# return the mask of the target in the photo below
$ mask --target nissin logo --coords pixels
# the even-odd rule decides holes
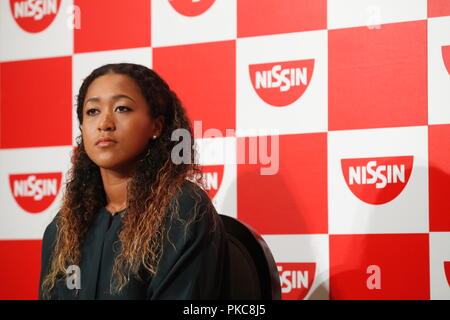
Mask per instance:
[[[223,179],[224,165],[210,165],[206,166],[200,166],[201,171],[202,169],[204,180],[205,178],[206,189],[211,200],[212,199],[213,199],[217,193],[220,188]]]
[[[61,0],[10,0],[10,7],[13,17],[18,25],[24,30],[31,33],[37,33],[46,29],[54,20],[60,8]]]
[[[260,98],[267,103],[273,106],[280,107],[286,106],[291,104],[300,98],[309,86],[314,69],[314,59],[300,60],[249,65],[249,71],[252,84],[254,89]]]
[[[441,51],[442,51],[442,55],[445,67],[446,67],[447,71],[449,74],[450,76],[450,45],[446,45],[448,46],[442,46]]]
[[[277,263],[277,266],[280,278],[282,295],[282,300],[303,300],[308,293],[311,287],[314,280],[316,268],[316,263]]]
[[[61,172],[56,172],[52,173],[20,174],[10,174],[9,176],[10,188],[13,196],[20,207],[25,211],[31,213],[38,213],[42,212],[50,206],[56,197],[60,189],[62,176]]]
[[[205,12],[214,4],[215,0],[169,0],[169,2],[174,9],[179,13],[184,16],[193,17],[201,15]]]
[[[353,194],[362,201],[371,204],[377,205],[389,202],[396,198],[402,191],[408,183],[413,167],[414,156],[399,156],[395,157],[384,157],[370,158],[348,159],[341,159],[341,164],[343,175],[348,186]]]

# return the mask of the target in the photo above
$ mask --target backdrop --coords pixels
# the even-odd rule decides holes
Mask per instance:
[[[143,64],[157,71],[180,97],[193,123],[200,156],[196,159],[204,168],[211,197],[219,213],[236,217],[261,233],[274,254],[281,280],[284,299],[450,299],[450,0],[157,0],[0,0],[0,299],[37,299],[40,266],[41,239],[45,228],[58,211],[75,139],[79,134],[74,105],[80,83],[94,68],[113,62],[130,62]]]

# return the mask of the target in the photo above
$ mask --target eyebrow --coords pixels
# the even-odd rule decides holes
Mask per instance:
[[[111,96],[111,99],[116,100],[123,98],[125,98],[130,100],[136,103],[132,98],[124,94],[116,94]],[[98,97],[92,97],[85,101],[84,105],[85,105],[89,102],[99,102],[101,99]]]

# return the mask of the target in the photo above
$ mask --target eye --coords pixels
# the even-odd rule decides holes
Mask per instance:
[[[88,115],[93,115],[93,112],[90,111],[97,111],[97,109],[91,108],[87,110],[86,113]]]
[[[117,110],[118,108],[120,112],[124,112],[131,111],[131,109],[125,106],[119,106],[115,109]]]

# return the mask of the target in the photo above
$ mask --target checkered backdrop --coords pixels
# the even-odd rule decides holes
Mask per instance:
[[[450,96],[450,0],[61,0],[0,0],[0,299],[37,298],[42,232],[61,206],[61,193],[78,129],[73,99],[83,79],[96,67],[110,62],[133,62],[151,67],[161,75],[181,98],[192,121],[197,121],[195,137],[200,151],[199,162],[205,170],[212,199],[219,213],[236,217],[261,233],[272,250],[280,274],[284,299],[450,299],[450,293]]]

